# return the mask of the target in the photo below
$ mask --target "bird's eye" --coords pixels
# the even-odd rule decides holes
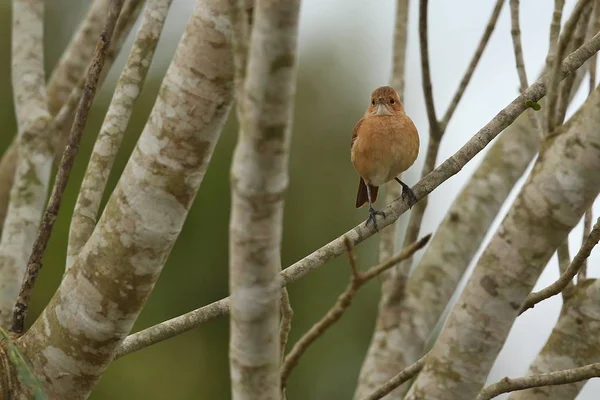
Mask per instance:
[[[372,100],[371,102],[371,106],[372,104],[374,107],[375,103],[375,100]]]
[[[391,99],[390,100],[390,104],[395,104],[395,100],[393,98]]]

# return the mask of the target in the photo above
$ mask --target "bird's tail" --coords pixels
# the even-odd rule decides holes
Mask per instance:
[[[361,208],[364,204],[369,202],[366,183],[361,176],[359,181],[359,185],[357,194],[356,203],[356,208]],[[373,204],[376,201],[378,192],[378,186],[369,185],[370,190]]]

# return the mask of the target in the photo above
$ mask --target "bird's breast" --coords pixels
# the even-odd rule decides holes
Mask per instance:
[[[410,118],[404,114],[399,116],[372,116],[365,119],[357,131],[357,136],[351,151],[351,158],[357,173],[370,184],[377,186],[391,180],[409,168],[415,161],[419,153],[420,140],[417,130]]]

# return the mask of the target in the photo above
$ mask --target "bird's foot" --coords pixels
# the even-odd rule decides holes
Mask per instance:
[[[369,205],[369,216],[366,222],[366,226],[368,226],[371,221],[372,221],[375,227],[376,231],[380,232],[379,231],[377,223],[376,218],[377,215],[381,215],[385,219],[386,215],[383,211],[377,210],[376,211],[370,203]]]
[[[401,195],[402,199],[407,200],[410,208],[417,202],[417,199],[414,193],[410,187],[398,179],[396,180],[401,184],[402,188],[402,192]]]

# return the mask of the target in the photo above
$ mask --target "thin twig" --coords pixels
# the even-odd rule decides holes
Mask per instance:
[[[42,266],[42,261],[60,206],[62,198],[79,146],[93,99],[95,95],[97,82],[104,63],[106,53],[120,12],[123,5],[124,0],[112,0],[110,5],[105,27],[96,46],[84,89],[83,95],[80,101],[70,133],[68,143],[63,154],[57,176],[50,198],[48,206],[44,214],[40,228],[28,264],[24,280],[14,309],[12,324],[10,330],[14,333],[22,334],[30,298],[37,276]]]
[[[539,101],[546,93],[543,79],[539,79],[503,109],[454,154],[416,184],[412,189],[418,199],[425,197],[444,182],[457,173],[521,114],[526,110],[525,100]],[[164,340],[171,338],[196,327],[214,318],[226,315],[230,312],[229,298],[227,297],[128,336],[117,353],[117,358]],[[324,245],[282,271],[282,285],[286,285],[299,279],[345,252],[344,236],[348,236],[355,246],[374,235],[376,231],[372,225],[368,227],[361,223],[339,237]],[[600,49],[600,33],[596,35],[567,57],[562,63],[561,74],[562,79],[578,69],[594,54]],[[390,225],[408,210],[408,203],[401,199],[397,199],[383,209],[386,215],[378,224],[380,229]]]
[[[564,6],[565,0],[555,0],[553,15],[550,27],[550,41],[548,54],[546,60],[546,70],[549,72],[547,78],[547,95],[546,110],[542,126],[544,135],[547,135],[554,130],[556,123],[556,105],[558,94],[558,76],[561,58],[559,54],[559,47],[558,43],[559,37],[562,12]]]
[[[377,400],[382,398],[407,381],[415,376],[421,371],[425,364],[425,362],[429,353],[428,353],[414,363],[404,369],[380,387],[363,399],[364,400]]]
[[[377,276],[384,271],[392,267],[399,262],[409,257],[426,245],[432,235],[429,234],[418,241],[407,247],[395,256],[385,262],[372,267],[364,272],[359,271],[356,261],[351,240],[347,237],[344,237],[344,243],[346,247],[352,273],[352,277],[346,289],[339,297],[335,305],[299,339],[285,358],[282,368],[281,375],[281,380],[282,388],[286,387],[287,381],[292,370],[297,364],[299,360],[313,342],[325,333],[325,331],[341,318],[350,305],[359,288],[371,279]]]
[[[476,68],[494,30],[502,8],[506,0],[497,0],[497,1],[477,48],[466,71],[450,104],[440,123],[442,132],[445,130],[461,99]],[[523,90],[528,87],[525,83]]]
[[[596,363],[581,367],[530,376],[514,379],[506,377],[500,381],[485,388],[478,394],[476,400],[489,400],[501,394],[519,390],[523,390],[536,387],[560,385],[583,381],[591,378],[600,377],[600,363]]]
[[[283,361],[287,344],[293,316],[294,313],[290,302],[289,295],[287,290],[284,286],[282,289],[281,304],[281,315],[280,330],[281,356],[281,360]]]
[[[430,131],[430,136],[441,137],[441,127],[436,115],[435,106],[433,96],[431,76],[428,51],[428,0],[420,0],[419,15],[419,30],[420,52],[422,75],[422,82]]]
[[[568,235],[564,242],[558,247],[556,252],[559,269],[559,276],[561,276],[566,272],[568,268],[571,263],[571,259],[570,254],[568,242]],[[574,286],[572,280],[567,283],[567,285],[561,292],[562,297],[564,302],[568,299],[573,292]]]
[[[565,46],[565,50],[560,53],[564,56],[567,52],[571,52],[582,44],[586,37],[590,37],[594,35],[589,29],[592,25],[589,23],[593,8],[590,1],[586,7],[584,7],[580,13],[578,7],[574,10],[566,24],[560,39],[560,45]],[[560,90],[556,113],[556,124],[559,125],[563,123],[565,118],[566,112],[574,93],[575,73],[565,79],[559,86]],[[574,32],[571,28],[572,23],[577,23]]]
[[[584,215],[583,232],[583,242],[588,237],[591,232],[592,225],[593,211],[591,206]],[[587,257],[583,262],[578,274],[577,280],[579,284],[581,281],[586,279],[587,275]]]
[[[583,263],[589,256],[592,250],[600,240],[600,217],[587,237],[573,260],[563,274],[559,278],[559,279],[547,287],[537,292],[531,293],[527,298],[520,311],[520,314],[529,309],[534,307],[538,303],[559,293],[570,283],[579,270]]]

